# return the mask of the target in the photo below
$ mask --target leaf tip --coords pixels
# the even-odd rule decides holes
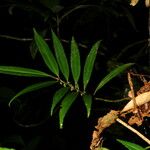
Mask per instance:
[[[63,129],[63,123],[60,123],[60,129]]]
[[[36,34],[37,32],[35,28],[33,28],[33,33]]]
[[[91,117],[90,116],[90,112],[87,113],[87,118]]]
[[[50,116],[54,115],[53,114],[53,110],[50,111]]]
[[[54,29],[51,29],[51,33],[53,37],[55,34],[56,33],[52,30]]]

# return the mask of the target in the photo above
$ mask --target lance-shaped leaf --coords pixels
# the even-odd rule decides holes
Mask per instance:
[[[87,117],[91,116],[90,115],[92,102],[92,96],[88,94],[89,95],[86,94],[82,96],[83,100],[84,103],[87,111]]]
[[[83,82],[84,90],[85,90],[90,79],[91,75],[94,65],[95,59],[96,59],[97,51],[99,47],[100,41],[96,42],[92,47],[91,50],[86,59],[83,72]]]
[[[69,67],[66,55],[65,54],[64,49],[60,41],[54,32],[52,31],[53,46],[54,46],[56,56],[57,60],[58,63],[61,71],[67,81],[68,81],[69,75]]]
[[[10,106],[13,101],[20,96],[25,94],[31,92],[44,88],[52,85],[56,83],[56,81],[44,81],[46,82],[42,82],[31,85],[25,88],[19,92],[10,100],[9,105]]]
[[[61,88],[57,91],[55,93],[53,97],[52,105],[51,110],[51,116],[53,113],[53,111],[56,106],[62,99],[68,91],[70,89],[68,87],[64,87],[62,88]]]
[[[46,73],[41,71],[28,68],[19,67],[11,66],[0,66],[0,73],[5,74],[19,76],[34,77],[49,77],[50,75]]]
[[[147,150],[139,145],[126,141],[118,139],[117,140],[117,141],[124,145],[128,150]]]
[[[48,45],[42,37],[43,36],[41,36],[37,33],[35,29],[34,30],[34,37],[35,41],[40,53],[41,54],[43,59],[45,63],[51,72],[52,71],[55,75],[59,76],[59,71],[57,63],[53,54]]]
[[[64,116],[65,118],[66,114],[73,103],[77,97],[78,93],[72,92],[71,92],[67,94],[62,101],[61,106],[61,108],[59,114],[59,120],[60,128],[63,128]]]
[[[94,94],[107,83],[112,79],[128,68],[135,63],[127,63],[129,64],[125,64],[120,66],[116,68],[112,71],[106,76],[101,80],[96,89],[94,93]]]
[[[76,42],[74,38],[72,38],[71,45],[71,67],[73,78],[75,82],[76,85],[79,79],[81,67],[80,64],[80,55],[78,47]]]

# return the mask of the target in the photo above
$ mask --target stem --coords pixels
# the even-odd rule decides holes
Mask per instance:
[[[131,78],[130,73],[128,73],[128,81],[130,86],[131,92],[132,97],[134,106],[134,111],[138,110],[137,109],[137,105],[134,92],[133,85]]]
[[[113,100],[101,98],[95,98],[95,100],[97,100],[107,102],[114,103],[121,102],[127,100],[131,100],[129,99],[131,98],[128,97],[124,98]]]
[[[76,85],[73,85],[69,82],[67,82],[59,78],[59,80],[57,80],[59,83],[66,87],[67,85],[69,87],[71,91],[75,91],[81,95],[85,94],[85,92],[80,90],[78,89],[80,88],[76,88]]]
[[[23,38],[17,37],[6,35],[1,35],[0,33],[0,38],[11,39],[9,40],[14,40],[22,42],[27,42],[30,41],[28,42],[33,41],[33,38]],[[88,48],[86,45],[79,43],[78,44],[79,46],[84,48]],[[62,42],[70,44],[69,43],[69,41],[64,39],[61,39]],[[51,41],[51,39],[49,38],[44,38],[45,41]]]
[[[1,38],[4,38],[12,40],[21,41],[25,42],[28,41],[32,41],[34,39],[32,38],[23,38],[17,37],[6,35],[0,35]]]
[[[120,54],[118,54],[118,56],[116,57],[116,61],[117,60],[124,56],[124,53],[128,51],[130,49],[137,45],[142,44],[147,42],[147,39],[143,39],[145,40],[141,40],[134,43],[132,43],[121,50]]]
[[[123,121],[121,119],[117,118],[116,121],[121,124],[125,127],[132,131],[133,132],[146,142],[150,145],[150,140],[147,138],[142,134],[138,131]]]
[[[148,22],[148,31],[149,35],[148,40],[148,49],[147,47],[148,51],[148,55],[150,56],[150,7],[149,9]],[[148,64],[150,64],[150,60],[148,60]]]

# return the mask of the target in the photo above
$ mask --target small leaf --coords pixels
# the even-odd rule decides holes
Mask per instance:
[[[130,66],[134,64],[135,63],[127,63],[129,64],[125,64],[118,67],[112,71],[106,76],[101,80],[96,89],[94,93],[94,94],[107,83],[112,79],[118,75],[126,69],[130,67]]]
[[[60,41],[54,32],[52,30],[52,35],[53,43],[54,47],[57,60],[58,63],[61,71],[67,81],[68,81],[69,75],[69,67],[67,59],[65,54],[64,49]]]
[[[25,88],[19,92],[10,100],[9,105],[10,106],[13,101],[20,96],[30,92],[32,92],[43,88],[46,87],[53,85],[53,84],[57,82],[54,81],[44,81],[46,82],[42,82],[31,85]]]
[[[51,72],[52,71],[55,75],[59,76],[59,71],[57,63],[54,56],[53,55],[53,54],[48,45],[42,37],[43,36],[41,36],[37,33],[35,29],[34,30],[34,37],[35,41],[40,53],[41,54],[43,59],[45,63]]]
[[[51,110],[51,116],[53,113],[53,111],[56,106],[62,99],[68,91],[69,89],[66,87],[62,87],[64,88],[61,88],[57,91],[56,92],[53,97],[52,105]]]
[[[35,77],[49,77],[49,74],[46,73],[41,71],[28,68],[19,67],[11,66],[0,66],[0,73],[5,74],[19,76]]]
[[[91,50],[86,59],[84,67],[83,76],[83,82],[84,90],[85,90],[90,79],[93,68],[97,53],[97,51],[99,47],[100,41],[96,42],[92,47]]]
[[[118,139],[117,140],[117,141],[124,145],[127,149],[128,147],[128,150],[147,150],[139,145],[126,141]]]
[[[74,38],[72,38],[71,45],[71,67],[73,78],[75,82],[76,85],[79,79],[81,67],[80,64],[80,55],[78,47]]]
[[[87,112],[87,117],[91,116],[90,115],[91,108],[92,102],[92,96],[90,95],[84,94],[86,95],[83,95],[82,99],[83,97],[83,102],[84,102]]]
[[[61,108],[59,114],[59,118],[60,128],[63,128],[63,124],[64,118],[66,115],[66,114],[73,103],[77,97],[78,93],[76,93],[72,92],[71,94],[71,92],[67,94],[66,97],[64,97],[63,101],[62,99]]]

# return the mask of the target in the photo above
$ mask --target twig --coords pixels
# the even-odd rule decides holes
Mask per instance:
[[[150,75],[141,74],[130,72],[130,74],[134,76],[138,76],[143,78],[144,77],[150,78]]]
[[[114,103],[121,102],[126,100],[130,100],[130,98],[128,97],[125,98],[117,99],[112,100],[103,98],[95,98],[95,100],[97,100],[107,102]]]
[[[117,60],[124,56],[125,52],[126,52],[135,46],[140,44],[147,43],[147,39],[143,39],[145,40],[141,40],[134,43],[132,43],[127,46],[121,50],[121,51],[116,58],[116,60]]]
[[[138,110],[137,109],[137,105],[134,92],[133,85],[131,78],[130,73],[128,73],[128,80],[131,91],[131,93],[133,101],[134,107],[134,111]]]
[[[150,145],[150,140],[147,138],[142,134],[138,131],[123,121],[121,119],[117,118],[116,121],[121,124],[125,127],[132,131],[133,132],[141,138]]]
[[[9,40],[14,40],[18,41],[23,42],[33,41],[33,38],[23,38],[17,37],[6,35],[1,35],[0,33],[0,38],[11,39]],[[88,48],[86,45],[79,43],[78,44],[79,46],[83,48]],[[70,42],[64,39],[60,40],[65,43],[69,43]],[[50,41],[52,39],[48,38],[43,39],[46,41]]]
[[[34,39],[30,38],[21,38],[7,35],[0,35],[1,39],[2,38],[13,40],[26,42],[27,41],[32,41]]]

